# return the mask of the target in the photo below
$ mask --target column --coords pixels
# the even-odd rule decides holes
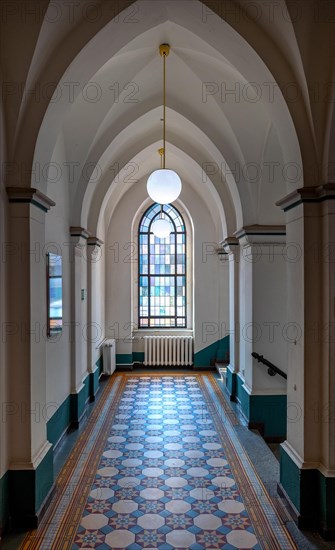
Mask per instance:
[[[335,537],[335,432],[334,428],[335,412],[335,275],[334,254],[335,216],[335,183],[319,187],[298,189],[277,203],[286,213],[288,243],[290,259],[287,263],[288,318],[301,330],[293,332],[287,345],[288,359],[288,417],[287,438],[281,447],[280,489],[292,506],[300,525],[315,525],[327,539]]]
[[[268,441],[282,441],[286,434],[286,379],[277,374],[271,377],[267,367],[253,357],[251,353],[256,353],[275,365],[285,374],[287,370],[285,354],[285,333],[287,329],[286,290],[285,226],[265,226],[256,225],[245,227],[236,233],[240,246],[239,283],[240,329],[239,356],[240,368],[236,381],[236,395],[250,428],[257,428]]]
[[[101,369],[101,350],[98,346],[103,339],[104,333],[104,329],[101,325],[101,315],[99,315],[99,304],[98,295],[102,290],[99,283],[99,269],[101,269],[102,259],[102,248],[103,242],[96,237],[90,237],[87,241],[87,286],[88,294],[87,298],[88,312],[87,324],[88,328],[87,333],[87,355],[88,359],[87,368],[90,377],[89,388],[90,400],[94,400],[99,387],[99,377]]]
[[[87,317],[84,311],[85,306],[82,302],[82,290],[86,290],[82,287],[84,270],[86,280],[86,251],[87,239],[89,235],[87,231],[80,227],[70,227],[70,240],[71,246],[70,250],[71,276],[71,344],[72,348],[71,355],[71,418],[73,427],[78,427],[83,417],[86,401],[88,398],[88,379],[86,384],[84,384],[87,371],[87,364],[84,358],[84,347],[86,352],[86,345],[87,339],[86,335],[87,325],[86,321]]]
[[[10,511],[13,522],[33,527],[37,525],[53,487],[53,456],[51,443],[47,441],[46,425],[48,418],[48,406],[46,402],[46,348],[47,326],[46,288],[45,218],[45,214],[55,203],[37,189],[7,188],[9,203],[9,242],[5,243],[4,259],[7,263],[9,287],[8,292],[8,322],[3,329],[3,337],[7,340],[9,351],[8,364],[10,368],[9,383],[10,402],[5,403],[4,421],[9,423],[10,472],[9,477]]]
[[[238,239],[234,237],[228,237],[221,243],[221,245],[228,256],[229,264],[229,364],[227,368],[226,384],[231,400],[236,400],[236,377],[239,370],[239,245]]]

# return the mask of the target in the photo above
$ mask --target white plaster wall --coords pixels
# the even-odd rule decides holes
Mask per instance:
[[[285,219],[284,212],[275,203],[285,195],[285,185],[289,183],[296,185],[301,177],[301,170],[296,163],[285,163],[277,134],[273,125],[271,124],[266,140],[261,163],[258,168],[250,171],[251,178],[255,178],[256,181],[251,183],[253,194],[253,199],[256,203],[255,207],[256,215],[252,223],[265,224],[285,224]]]
[[[267,372],[267,368],[252,358],[251,353],[257,352],[285,372],[287,372],[287,366],[286,339],[289,332],[287,325],[286,278],[286,263],[285,244],[270,242],[266,243],[258,242],[249,245],[242,239],[240,254],[240,362],[245,382],[250,391],[255,394],[286,394],[286,383],[284,379],[278,376],[270,377]]]
[[[229,262],[228,255],[223,255],[219,257],[219,310],[220,332],[220,339],[229,335],[230,328],[229,317],[229,291],[230,287],[229,276]]]
[[[100,333],[102,340],[106,335],[106,322],[105,318],[106,310],[105,311],[106,305],[106,254],[105,256],[106,245],[104,244],[101,249],[101,257],[97,266],[97,286],[96,293],[97,291],[96,308],[96,321],[100,328]],[[97,345],[96,350],[96,361],[102,353],[102,351]],[[105,234],[103,237],[105,243]]]
[[[224,268],[216,251],[218,243],[222,239],[218,212],[210,212],[204,203],[187,182],[183,182],[183,189],[180,199],[180,204],[176,203],[177,208],[182,209],[181,204],[189,212],[193,226],[193,267],[194,279],[193,284],[194,304],[191,327],[195,333],[195,352],[201,350],[222,337],[221,327],[227,327],[229,318],[228,297],[229,278],[227,273],[226,281],[221,278]],[[133,318],[131,294],[132,290],[132,266],[137,279],[137,248],[133,240],[131,229],[132,222],[140,207],[147,198],[145,180],[132,187],[130,191],[123,196],[113,212],[106,236],[105,256],[106,264],[106,336],[119,338],[117,345],[117,353],[127,354],[132,352],[132,344],[129,338],[131,331],[137,324],[137,319]],[[141,352],[141,344],[135,350]]]
[[[255,327],[254,334],[253,351],[260,354],[282,370],[287,374],[287,354],[286,350],[288,338],[291,338],[291,331],[288,325],[286,295],[286,266],[285,245],[270,245],[263,247],[262,253],[256,259],[253,265],[253,318]],[[267,368],[263,365],[254,360],[252,387],[258,390],[281,391],[286,394],[286,381],[279,376],[271,377],[267,374]]]
[[[82,259],[81,263],[82,263],[80,287],[84,292],[84,299],[81,295],[81,333],[80,331],[81,347],[82,371],[83,379],[87,376],[87,342],[90,337],[89,330],[87,314],[87,276],[88,254],[87,247],[83,252]]]
[[[58,250],[62,253],[63,277],[63,325],[71,322],[70,297],[70,262],[71,252],[69,231],[70,221],[69,193],[71,184],[68,178],[68,172],[64,164],[65,160],[62,140],[59,138],[52,161],[62,168],[56,181],[48,183],[48,196],[57,204],[46,214],[45,223],[45,236],[46,248],[51,252]],[[47,338],[46,343],[46,394],[47,402],[61,405],[71,391],[70,380],[71,356],[70,326],[64,326],[61,335],[54,339]]]
[[[239,277],[240,299],[239,303],[240,311],[240,338],[239,342],[240,362],[240,376],[244,377],[248,385],[251,386],[252,381],[251,374],[251,369],[245,368],[251,364],[251,360],[252,344],[251,339],[245,338],[245,333],[247,329],[252,323],[252,304],[253,300],[252,291],[252,263],[249,261],[245,261],[244,258],[246,251],[244,247],[240,245],[239,270]]]
[[[30,259],[30,294],[29,298],[31,327],[32,334],[30,340],[31,371],[30,378],[27,382],[35,381],[30,387],[31,403],[31,407],[36,413],[32,415],[31,428],[31,442],[30,442],[32,457],[38,454],[46,439],[46,432],[45,421],[48,414],[47,400],[45,391],[46,385],[46,371],[44,367],[46,360],[46,347],[44,344],[46,332],[44,329],[47,315],[46,298],[46,264],[44,260],[44,255],[40,256],[40,251],[43,251],[45,230],[45,213],[39,209],[31,207],[30,228],[30,245],[35,254],[31,254]],[[28,330],[26,329],[26,337],[29,343],[28,334]],[[28,426],[29,421],[25,420]]]
[[[223,327],[228,326],[229,320],[228,288],[229,284],[229,275],[227,271],[226,277],[225,300],[223,297],[221,275],[223,268],[220,258],[216,251],[218,239],[218,235],[210,213],[207,208],[199,201],[193,201],[194,194],[192,194],[192,202],[190,206],[190,210],[194,225],[194,334],[195,340],[194,347],[194,351],[198,352],[207,347],[225,335],[222,332]],[[221,301],[226,302],[226,308],[222,312]],[[220,319],[220,312],[222,316]]]
[[[106,267],[105,276],[106,304],[106,337],[117,339],[116,353],[131,353],[132,349],[131,342],[127,340],[131,333],[131,329],[129,324],[131,321],[131,262],[132,258],[128,256],[131,251],[131,222],[135,214],[138,207],[137,198],[138,192],[137,188],[132,191],[131,196],[125,195],[114,212],[106,237],[105,256]]]
[[[295,404],[297,412],[297,421],[293,422],[288,422],[287,429],[287,440],[297,452],[300,457],[304,457],[304,397],[305,392],[304,381],[304,363],[305,331],[302,329],[302,335],[296,344],[288,342],[286,346],[287,350],[289,370],[288,371],[288,402]],[[289,318],[304,328],[304,302],[302,298],[305,292],[304,271],[304,261],[301,260],[287,264],[286,280],[287,282],[287,305]],[[304,236],[303,227],[301,221],[303,210],[301,206],[289,212],[287,227],[287,243],[304,243]]]
[[[93,297],[92,304],[92,310],[91,319],[88,319],[88,324],[91,323],[93,328],[92,335],[92,340],[91,344],[92,350],[91,354],[90,365],[88,360],[88,366],[91,370],[95,370],[95,365],[102,353],[101,344],[105,336],[105,323],[104,319],[105,307],[105,252],[104,254],[105,246],[103,245],[98,248],[96,261],[93,262],[92,267],[92,293]],[[88,269],[90,269],[90,265],[88,263]],[[88,293],[91,291],[88,287]]]

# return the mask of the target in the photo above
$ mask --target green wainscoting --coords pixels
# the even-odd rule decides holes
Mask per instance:
[[[144,352],[131,352],[133,353],[125,354],[116,354],[116,368],[119,367],[129,367],[129,368],[133,367],[134,362],[135,363],[143,363],[144,361]]]
[[[320,523],[319,528],[325,538],[331,540],[335,540],[335,477],[326,477],[318,470],[317,475],[319,491],[319,495]]]
[[[287,416],[287,395],[250,395],[244,387],[241,378],[237,376],[237,397],[240,402],[242,411],[248,422],[250,428],[254,428],[259,429],[265,439],[270,440],[284,440],[286,436]]]
[[[236,381],[237,376],[236,373],[231,371],[228,366],[226,373],[226,387],[231,400],[235,401],[236,399],[236,389],[237,379]]]
[[[144,352],[133,352],[132,355],[132,362],[135,363],[143,363],[144,361]]]
[[[9,517],[9,470],[0,478],[0,536],[8,521]]]
[[[83,384],[83,386],[79,392],[71,395],[70,396],[71,423],[74,427],[78,427],[84,413],[85,407],[87,400],[88,387],[88,382],[87,385]]]
[[[132,367],[133,361],[133,354],[131,353],[127,354],[116,354],[116,368],[119,366],[128,367]]]
[[[89,374],[89,399],[93,401],[99,389],[99,383],[100,369],[98,365],[97,366],[96,370],[92,373]]]
[[[249,395],[246,391],[244,387],[244,381],[237,373],[236,378],[236,399],[240,404],[242,412],[245,417],[249,422],[250,419],[250,408]]]
[[[47,437],[48,441],[54,445],[59,441],[65,431],[67,430],[71,423],[71,399],[69,395],[65,400],[59,407],[52,417],[48,420],[47,425]]]
[[[313,526],[318,528],[325,539],[331,540],[335,540],[335,478],[324,476],[319,470],[313,469],[300,469],[288,454],[285,449],[281,447],[280,452],[280,485],[284,490],[290,501],[297,513],[298,517],[298,526],[305,527]]]
[[[99,387],[99,379],[103,366],[101,355],[96,363],[96,369],[85,378],[81,391],[77,394],[71,394],[67,397],[48,421],[46,426],[47,432],[47,440],[53,445],[36,470],[13,470],[6,472],[0,480],[0,532],[7,523],[10,515],[15,523],[25,526],[33,527],[37,525],[39,512],[53,484],[54,479],[53,472],[53,450],[64,434],[69,428],[78,426],[84,413],[87,402],[94,399]],[[9,495],[17,495],[12,500]],[[19,493],[20,499],[16,498]]]
[[[275,438],[280,438],[284,439],[286,437],[287,415],[287,395],[251,395],[249,398],[249,423],[257,425],[263,425],[264,429],[263,434],[266,439]]]
[[[47,440],[55,446],[69,427],[77,427],[84,412],[87,402],[94,399],[99,388],[99,378],[102,371],[102,356],[96,361],[96,368],[94,372],[89,374],[85,379],[83,383],[83,387],[79,393],[80,394],[70,394],[63,402],[51,418],[47,422]]]
[[[53,485],[54,478],[53,469],[53,450],[51,447],[48,452],[35,470],[10,470],[9,477],[10,499],[9,497],[10,515],[14,524],[25,525],[31,527],[37,526],[39,513]]]
[[[248,423],[251,428],[258,428],[261,432],[265,439],[282,440],[286,437],[287,413],[287,395],[250,395],[244,387],[244,381],[238,374],[233,372],[227,367],[226,380],[226,386],[231,400],[240,402],[241,410]]]
[[[215,360],[222,360],[221,357],[227,358],[229,355],[229,336],[225,336],[225,337],[213,343],[199,351],[194,354],[194,367],[201,367],[214,365]]]
[[[103,359],[102,354],[97,361],[96,364],[97,368],[98,366],[99,375],[102,374],[103,370]]]

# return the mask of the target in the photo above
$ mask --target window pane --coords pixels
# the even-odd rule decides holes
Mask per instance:
[[[178,211],[171,205],[164,205],[161,214],[161,205],[154,204],[145,213],[140,224],[139,233],[139,327],[186,327],[185,309],[186,299],[186,239],[184,222]],[[154,220],[160,217],[169,220],[173,230],[167,238],[160,239],[151,234],[151,226]]]
[[[50,309],[49,307],[50,314],[50,318],[62,318],[62,281],[61,277],[57,278],[51,278],[49,283],[50,301]]]
[[[61,256],[50,253],[49,254],[49,276],[52,277],[57,276],[61,276],[62,272],[62,260]]]

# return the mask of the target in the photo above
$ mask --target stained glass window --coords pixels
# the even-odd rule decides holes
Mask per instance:
[[[176,208],[170,205],[163,205],[162,213],[160,204],[153,204],[144,214],[140,223],[139,232],[139,328],[186,328],[186,236],[185,225],[182,217]],[[169,221],[173,229],[167,238],[158,238],[151,231],[152,224],[160,216]]]

